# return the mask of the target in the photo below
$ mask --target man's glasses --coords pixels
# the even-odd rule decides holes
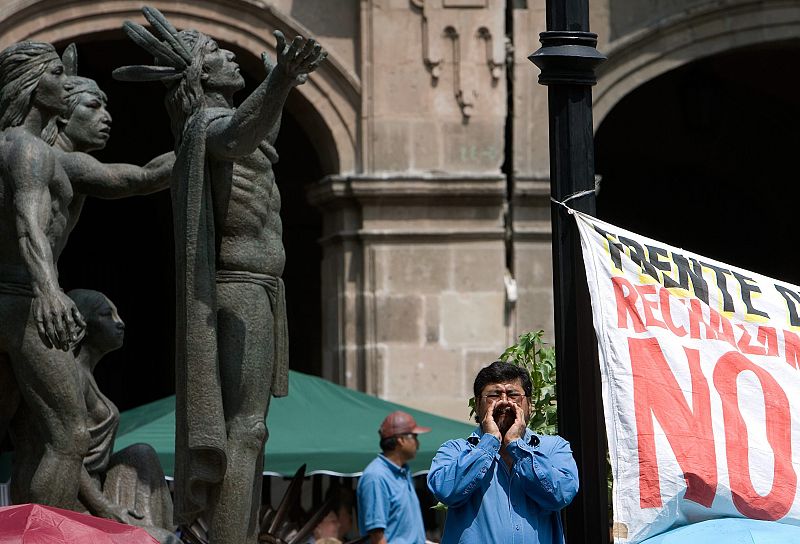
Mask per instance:
[[[483,399],[495,401],[500,400],[504,396],[508,400],[515,403],[519,403],[526,396],[522,393],[514,391],[509,392],[495,392],[487,394],[482,396]]]

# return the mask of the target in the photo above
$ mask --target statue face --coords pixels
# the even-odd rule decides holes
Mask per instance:
[[[125,326],[117,311],[117,309],[113,303],[106,298],[104,302],[97,307],[96,312],[91,315],[84,316],[87,321],[87,342],[100,349],[105,352],[115,350],[121,347],[123,343]]]
[[[84,152],[98,150],[104,148],[110,136],[111,124],[111,117],[106,108],[105,102],[99,97],[93,93],[87,92],[80,92],[76,98],[77,103],[74,109],[62,131],[63,135],[72,142],[74,150]]]
[[[64,98],[66,88],[67,78],[64,67],[61,61],[56,59],[49,62],[48,67],[40,78],[33,96],[33,102],[35,106],[46,111],[61,113],[67,108]]]
[[[222,92],[241,90],[244,86],[244,80],[239,70],[239,66],[235,61],[235,55],[230,51],[219,48],[218,44],[212,40],[207,46],[204,58],[203,67],[203,87],[207,90],[214,90]]]

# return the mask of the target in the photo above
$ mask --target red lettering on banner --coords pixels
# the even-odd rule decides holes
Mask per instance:
[[[661,312],[665,323],[671,332],[677,336],[682,337],[687,334],[685,327],[680,327],[676,326],[672,318],[670,302],[670,293],[668,289],[662,288],[659,293],[659,297],[661,306]],[[678,300],[683,303],[683,300],[679,299]]]
[[[737,327],[743,332],[736,346],[742,354],[762,355],[766,355],[767,351],[765,347],[761,346],[757,346],[750,343],[752,337],[742,324],[737,324]]]
[[[734,336],[733,329],[730,320],[712,308],[709,308],[710,319],[709,324],[710,328],[714,330],[715,335],[718,340],[726,341],[734,347],[736,347],[736,342]]]
[[[636,302],[639,296],[636,290],[629,281],[619,276],[611,277],[614,290],[617,308],[618,323],[618,327],[624,329],[628,329],[628,316],[630,316],[635,332],[645,332],[645,327],[639,314],[636,307]],[[627,295],[623,291],[623,287],[627,290]]]
[[[765,355],[774,357],[778,357],[778,347],[777,332],[775,328],[766,326],[759,326],[758,330],[757,341],[763,345],[765,350]]]
[[[653,309],[658,310],[659,306],[659,302],[656,300],[650,300],[647,296],[652,296],[656,294],[656,286],[651,284],[649,285],[637,285],[636,288],[639,294],[643,309],[645,325],[648,327],[655,327],[666,328],[665,324],[654,316]]]
[[[703,338],[713,340],[717,338],[713,328],[711,328],[709,324],[705,322],[702,312],[701,302],[697,299],[693,298],[690,301],[689,311],[690,329],[690,337],[694,339],[699,339]],[[705,335],[701,337],[700,329],[700,325],[702,325],[705,333]]]
[[[716,492],[717,482],[717,468],[711,419],[710,399],[708,385],[701,371],[698,350],[685,348],[692,384],[692,408],[688,403],[663,354],[656,338],[628,338],[629,352],[631,358],[640,473],[640,508],[652,508],[662,506],[654,433],[653,416],[659,422],[683,472],[687,487],[685,498],[707,507],[711,506]]]
[[[722,401],[729,475],[734,505],[745,516],[754,519],[774,521],[783,517],[789,512],[797,490],[797,475],[792,465],[791,423],[788,398],[776,380],[765,370],[759,367],[737,352],[729,352],[721,357],[715,366],[713,381]],[[737,380],[738,375],[745,370],[753,372],[760,382],[764,396],[767,440],[772,448],[774,456],[773,481],[772,490],[765,496],[760,495],[753,487],[750,476],[748,453],[748,436],[746,424],[739,410]]]
[[[783,330],[784,342],[784,347],[785,359],[788,364],[799,370],[800,370],[800,337],[794,333]]]

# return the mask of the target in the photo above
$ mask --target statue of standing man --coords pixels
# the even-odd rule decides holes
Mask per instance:
[[[68,71],[51,44],[36,42],[20,42],[0,51],[0,325],[0,438],[4,435],[21,402],[26,405],[43,451],[29,471],[30,484],[24,491],[25,501],[78,510],[78,489],[81,469],[90,439],[86,426],[86,416],[71,348],[82,338],[86,325],[75,304],[59,286],[57,261],[78,218],[86,193],[112,199],[164,189],[172,166],[172,154],[162,155],[144,167],[121,164],[103,164],[59,140],[60,149],[52,147],[59,135],[59,123],[75,117],[66,100],[69,93],[79,91],[80,81],[68,77]],[[110,118],[95,142],[88,147],[103,146]]]
[[[291,88],[302,83],[327,55],[315,40],[296,37],[288,47],[282,34],[277,32],[277,63],[273,68],[262,54],[268,73],[263,82],[235,109],[232,96],[245,86],[233,53],[220,48],[212,38],[193,30],[176,31],[159,11],[145,7],[143,13],[161,40],[136,23],[126,22],[125,29],[131,39],[154,55],[158,66],[129,66],[114,71],[117,79],[132,81],[162,81],[167,85],[166,105],[170,115],[177,154],[171,187],[175,225],[177,289],[176,374],[176,522],[186,526],[201,518],[208,522],[210,541],[216,544],[255,543],[269,397],[287,395],[288,347],[282,274],[285,260],[280,217],[280,199],[271,166],[278,158],[274,146],[283,106]]]
[[[0,51],[0,211],[0,328],[0,364],[12,370],[16,383],[7,376],[3,378],[0,414],[0,435],[5,434],[5,428],[16,409],[16,394],[30,407],[44,450],[30,480],[30,501],[70,509],[77,508],[78,482],[89,440],[74,359],[69,350],[84,336],[85,324],[74,303],[59,287],[56,261],[69,227],[69,207],[73,193],[71,183],[54,150],[40,135],[49,127],[54,136],[56,118],[64,112],[67,77],[63,64],[52,45],[38,42],[22,42]]]

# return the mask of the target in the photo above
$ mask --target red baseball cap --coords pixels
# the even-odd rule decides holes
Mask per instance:
[[[383,421],[379,430],[380,438],[386,438],[406,434],[420,434],[430,432],[432,428],[419,426],[411,415],[405,412],[399,410],[389,414]]]

